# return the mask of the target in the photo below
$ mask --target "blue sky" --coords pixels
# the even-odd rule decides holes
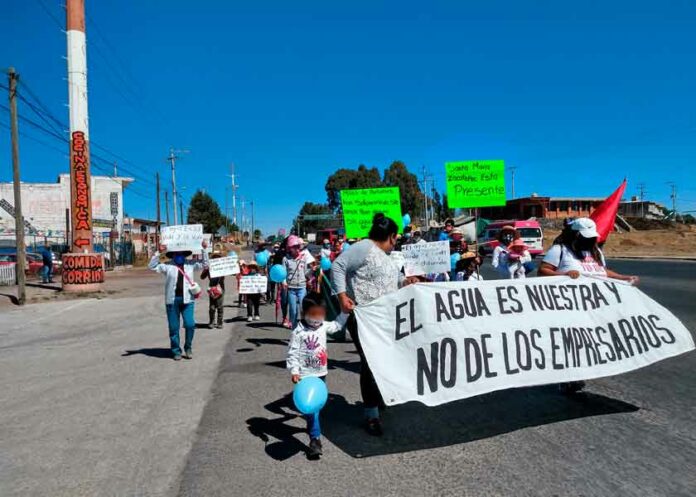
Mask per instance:
[[[608,196],[625,175],[629,180],[628,194],[636,194],[638,182],[645,182],[649,198],[669,202],[669,181],[677,182],[680,210],[696,210],[696,98],[696,2],[559,2],[555,1],[423,2],[312,2],[138,0],[87,0],[91,139],[129,161],[120,163],[142,177],[126,197],[126,211],[133,215],[154,217],[154,187],[141,179],[152,180],[156,171],[169,180],[165,157],[170,146],[189,150],[177,167],[178,184],[187,199],[198,188],[205,188],[224,207],[230,162],[236,163],[241,195],[255,201],[257,225],[269,232],[288,225],[304,200],[324,201],[324,180],[334,169],[365,164],[385,168],[392,160],[404,160],[414,172],[425,164],[444,190],[444,161],[499,158],[517,167],[516,195],[530,194]],[[60,0],[11,2],[1,21],[0,67],[15,66],[31,90],[61,119],[68,120],[64,35],[43,7],[62,23],[64,18]],[[67,168],[67,155],[24,138],[20,145],[24,181],[51,181]],[[11,180],[9,132],[0,126],[0,181]],[[23,124],[22,130],[61,149],[58,142]]]

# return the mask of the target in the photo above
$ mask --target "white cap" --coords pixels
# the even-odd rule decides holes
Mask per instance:
[[[597,238],[599,235],[596,228],[596,223],[592,219],[588,218],[579,218],[574,220],[570,226],[572,231],[580,232],[578,233],[585,238]]]

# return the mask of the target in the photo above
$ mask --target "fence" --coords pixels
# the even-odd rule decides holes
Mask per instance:
[[[16,263],[6,264],[0,265],[0,286],[11,286],[16,284]]]

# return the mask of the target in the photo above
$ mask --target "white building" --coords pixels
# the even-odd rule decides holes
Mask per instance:
[[[25,221],[25,235],[49,239],[58,243],[64,243],[66,236],[66,212],[70,207],[70,174],[60,174],[56,183],[21,183],[22,210]],[[91,185],[93,230],[96,243],[101,238],[107,239],[114,223],[120,235],[123,228],[123,189],[132,182],[133,178],[123,177],[91,176]],[[13,183],[0,183],[0,242],[15,241],[14,201]]]

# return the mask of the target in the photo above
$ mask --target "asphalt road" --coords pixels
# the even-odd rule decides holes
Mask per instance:
[[[329,403],[322,413],[325,456],[319,461],[308,461],[304,454],[307,437],[290,401],[291,384],[284,367],[287,332],[273,324],[273,308],[265,307],[263,322],[248,325],[237,318],[179,484],[179,496],[251,495],[278,496],[313,495],[352,496],[412,495],[599,496],[696,496],[696,374],[696,355],[692,352],[634,372],[590,382],[585,393],[573,398],[562,397],[550,386],[508,390],[431,408],[414,403],[389,408],[385,416],[386,436],[375,440],[361,431],[357,357],[351,343],[330,344]],[[612,269],[641,276],[643,290],[680,317],[693,334],[696,327],[696,262],[611,260]]]

